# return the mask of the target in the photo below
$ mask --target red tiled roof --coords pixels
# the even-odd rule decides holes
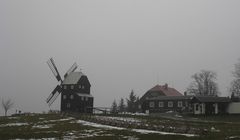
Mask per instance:
[[[166,95],[164,96],[184,96],[182,94],[175,89],[170,87],[169,88],[167,84],[162,86],[161,85],[157,85],[148,91],[151,91],[149,92],[156,91],[160,91]]]

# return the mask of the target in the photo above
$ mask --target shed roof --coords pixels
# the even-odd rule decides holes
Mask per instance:
[[[77,84],[80,79],[84,74],[81,72],[73,72],[71,73],[64,79],[62,84]]]
[[[223,102],[231,102],[231,99],[227,97],[221,97],[207,96],[195,96],[193,99],[193,103],[194,101],[205,102],[206,103],[207,102],[211,103],[214,102],[218,103]]]

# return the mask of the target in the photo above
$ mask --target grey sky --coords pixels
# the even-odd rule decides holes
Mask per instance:
[[[92,85],[92,93],[95,98],[95,106],[110,106],[113,100],[128,96],[129,92],[133,89],[137,95],[141,96],[150,88],[157,84],[157,80],[161,84],[167,83],[181,92],[184,92],[191,81],[191,75],[203,69],[212,70],[217,72],[219,85],[222,95],[227,95],[229,84],[232,79],[233,66],[239,57],[240,47],[240,0],[197,0],[199,1],[187,0],[98,0],[93,1],[87,0],[68,1],[56,0],[49,1],[43,0],[39,1],[25,0],[0,0],[0,64],[1,68],[0,77],[0,97],[11,98],[15,101],[15,109],[20,109],[24,111],[39,112],[49,109],[45,100],[57,83],[46,63],[49,57],[53,57],[62,76],[74,62],[78,63],[88,77]],[[59,101],[53,104],[53,109],[59,109]],[[4,114],[1,108],[1,114]]]

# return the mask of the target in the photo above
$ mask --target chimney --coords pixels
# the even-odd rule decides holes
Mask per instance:
[[[185,96],[187,96],[187,92],[185,90],[184,95]]]
[[[165,88],[167,91],[168,87],[168,85],[167,82],[164,86],[164,90]]]

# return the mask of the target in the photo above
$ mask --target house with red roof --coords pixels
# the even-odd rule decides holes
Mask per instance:
[[[190,103],[192,96],[185,96],[178,91],[174,88],[168,86],[168,84],[164,84],[166,85],[157,85],[152,88],[145,93],[140,99],[139,106],[139,110],[140,108],[141,112],[148,113],[158,113],[170,111],[182,112],[183,111],[189,111],[191,110]]]
[[[240,114],[240,98],[234,98],[234,96],[230,98],[229,97],[207,96],[187,96],[186,93],[182,94],[180,92],[173,88],[168,86],[168,84],[164,84],[166,85],[157,85],[152,88],[145,93],[140,99],[138,106],[139,111],[140,111],[144,113],[162,113],[170,111],[175,112],[183,113],[200,114],[212,115],[213,114]]]

